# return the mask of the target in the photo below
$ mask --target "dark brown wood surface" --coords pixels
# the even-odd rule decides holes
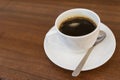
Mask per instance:
[[[120,80],[120,0],[0,0],[0,80]],[[64,11],[73,8],[87,8],[92,10],[99,14],[100,17],[102,22],[109,26],[109,27],[113,32],[115,35],[117,42],[117,47],[115,52],[111,59],[105,64],[102,66],[96,69],[90,71],[82,72],[78,77],[74,78],[71,75],[72,71],[65,70],[55,65],[49,60],[45,54],[43,46],[43,43],[45,35],[50,28],[54,25],[54,22],[57,16]]]

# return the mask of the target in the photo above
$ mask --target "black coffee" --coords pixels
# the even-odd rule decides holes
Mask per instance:
[[[59,28],[60,31],[65,34],[71,36],[80,36],[85,35],[93,31],[96,27],[96,25],[91,19],[83,17],[72,17],[74,18],[70,18],[62,22]]]

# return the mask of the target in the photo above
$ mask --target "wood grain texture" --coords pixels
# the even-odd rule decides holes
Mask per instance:
[[[120,78],[120,29],[119,24],[120,26],[120,0],[94,0],[96,1],[90,0],[60,0],[10,0],[0,0],[0,80],[119,80]],[[102,22],[109,26],[112,30],[115,35],[117,42],[117,47],[114,55],[113,56],[107,63],[100,67],[96,69],[90,71],[82,72],[80,76],[73,78],[71,75],[72,71],[65,70],[55,65],[49,60],[45,54],[43,47],[43,45],[44,37],[47,32],[54,24],[54,22],[57,16],[64,11],[73,8],[87,8],[92,10],[99,14],[100,17]]]

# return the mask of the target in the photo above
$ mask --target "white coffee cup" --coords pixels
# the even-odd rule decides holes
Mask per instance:
[[[100,19],[98,15],[94,12],[90,10],[81,8],[74,8],[76,9],[71,9],[64,12],[60,14],[57,18],[55,22],[55,25],[56,31],[60,39],[64,44],[68,46],[68,48],[74,51],[85,51],[89,49],[89,48],[93,46],[99,34],[100,28],[99,30],[100,24]],[[75,16],[80,17],[86,17],[94,21],[97,27],[94,29],[96,30],[94,30],[88,34],[81,36],[70,36],[63,33],[59,30],[59,28],[62,22],[69,18],[73,17],[77,17]]]

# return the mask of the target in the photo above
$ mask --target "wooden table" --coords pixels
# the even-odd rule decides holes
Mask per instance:
[[[0,0],[0,80],[120,80],[120,0],[94,0],[96,1],[90,0],[55,0],[25,0]],[[105,64],[102,66],[96,69],[90,71],[82,72],[78,77],[74,78],[71,75],[72,71],[65,70],[55,65],[49,60],[45,54],[43,46],[43,43],[45,35],[50,28],[54,25],[54,22],[57,16],[64,11],[73,8],[75,8],[82,7],[90,9],[98,13],[101,18],[101,21],[107,25],[108,25],[115,35],[117,42],[117,47],[115,52],[111,59]]]

